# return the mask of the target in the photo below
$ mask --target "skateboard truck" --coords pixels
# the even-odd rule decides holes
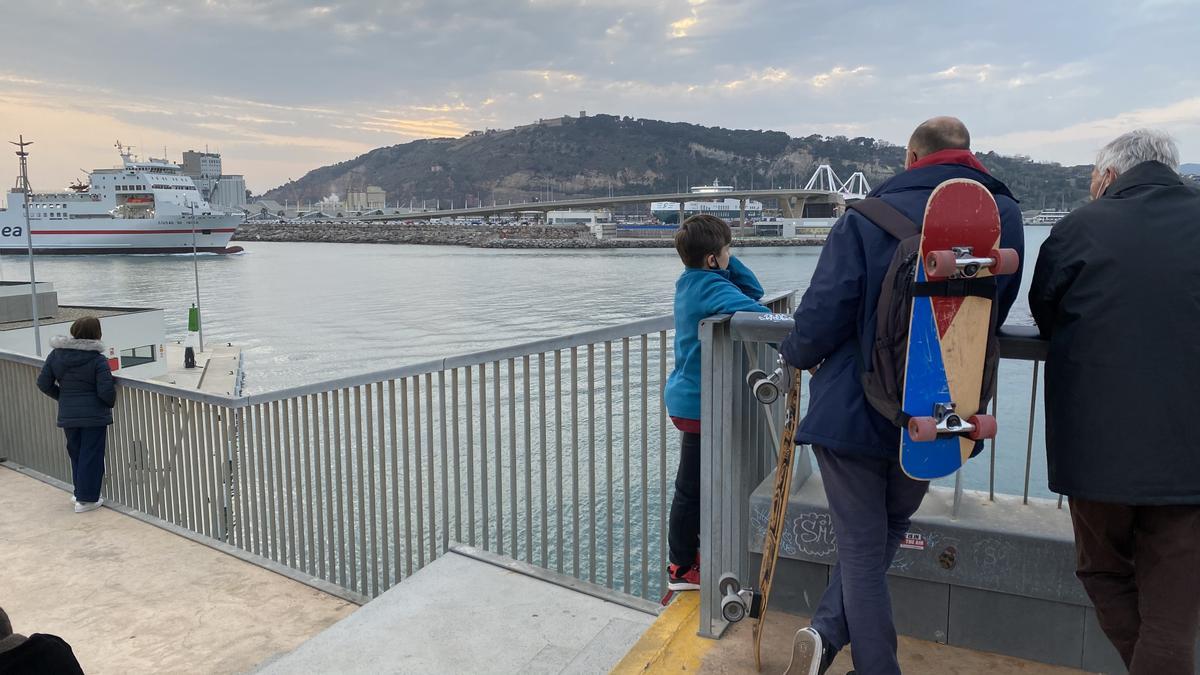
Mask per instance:
[[[749,589],[742,588],[739,578],[731,573],[724,573],[718,583],[718,588],[722,596],[721,607],[721,615],[728,623],[735,623],[740,621],[748,615],[753,618],[759,618],[761,611],[761,594]]]
[[[1015,273],[1019,267],[1019,254],[1013,249],[1003,249],[993,250],[985,257],[975,256],[973,247],[953,247],[949,250],[939,250],[931,251],[926,255],[925,264],[928,277],[955,279],[968,279],[975,278],[981,270],[987,269],[994,275],[1003,275]]]
[[[769,374],[760,369],[751,370],[746,376],[746,383],[751,389],[752,394],[757,401],[765,406],[773,403],[779,398],[780,392],[788,386],[791,369],[781,356],[778,356],[778,366]]]
[[[908,423],[908,432],[913,441],[933,441],[940,435],[965,435],[975,441],[994,437],[996,433],[996,419],[990,415],[972,415],[964,420],[955,410],[957,405],[952,402],[934,404],[934,415],[930,417],[911,417]]]

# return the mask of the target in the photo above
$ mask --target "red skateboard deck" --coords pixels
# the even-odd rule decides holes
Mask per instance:
[[[1020,262],[1015,251],[999,249],[1001,226],[994,196],[977,181],[956,178],[940,184],[930,195],[924,216],[911,315],[902,408],[912,419],[901,432],[900,460],[903,470],[914,479],[929,480],[952,474],[968,460],[977,440],[994,436],[997,426],[992,416],[979,414],[993,298],[961,293],[964,287],[989,277],[1016,272]]]

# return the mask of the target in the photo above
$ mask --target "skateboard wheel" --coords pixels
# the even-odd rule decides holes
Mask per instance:
[[[927,276],[945,278],[952,276],[957,270],[957,259],[956,254],[952,251],[931,251],[926,257],[925,263]]]
[[[994,438],[997,432],[997,423],[995,417],[986,414],[982,415],[976,415],[968,418],[968,422],[976,428],[968,436],[973,440],[981,440]]]
[[[1015,249],[1006,249],[993,250],[989,256],[997,261],[989,268],[993,275],[1007,275],[1016,273],[1020,265],[1020,260],[1019,255]]]
[[[761,369],[755,369],[746,374],[746,382],[747,386],[753,388],[756,383],[766,378],[767,374]]]
[[[937,423],[935,419],[931,417],[913,417],[909,420],[908,427],[909,434],[913,441],[924,442],[935,440],[937,436]]]
[[[752,394],[759,403],[766,405],[774,403],[779,398],[779,388],[777,384],[769,379],[764,377],[752,386]]]
[[[741,589],[740,580],[734,575],[730,573],[726,573],[719,578],[718,588],[721,595],[737,594]]]
[[[735,595],[723,597],[721,608],[722,617],[729,623],[736,623],[744,619],[746,615],[746,608],[740,598]]]

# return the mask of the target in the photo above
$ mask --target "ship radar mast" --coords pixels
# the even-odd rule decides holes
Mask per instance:
[[[136,161],[135,155],[133,153],[134,147],[129,145],[124,145],[117,139],[115,146],[120,156],[126,165],[132,162]]]

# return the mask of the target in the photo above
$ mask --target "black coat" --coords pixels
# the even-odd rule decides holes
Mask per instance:
[[[1101,198],[1075,211],[1055,225],[1039,254],[1029,297],[1030,308],[1042,334],[1051,341],[1045,376],[1046,436],[1050,490],[1073,497],[1122,504],[1200,504],[1200,429],[1196,405],[1200,397],[1200,189],[1184,183],[1172,169],[1158,162],[1143,162],[1120,175]]]
[[[47,358],[37,381],[39,389],[59,402],[57,426],[64,428],[96,427],[111,425],[113,420],[112,411],[116,397],[114,379],[103,352],[104,348],[100,341],[75,339],[64,337],[55,337],[50,341],[54,349]]]

